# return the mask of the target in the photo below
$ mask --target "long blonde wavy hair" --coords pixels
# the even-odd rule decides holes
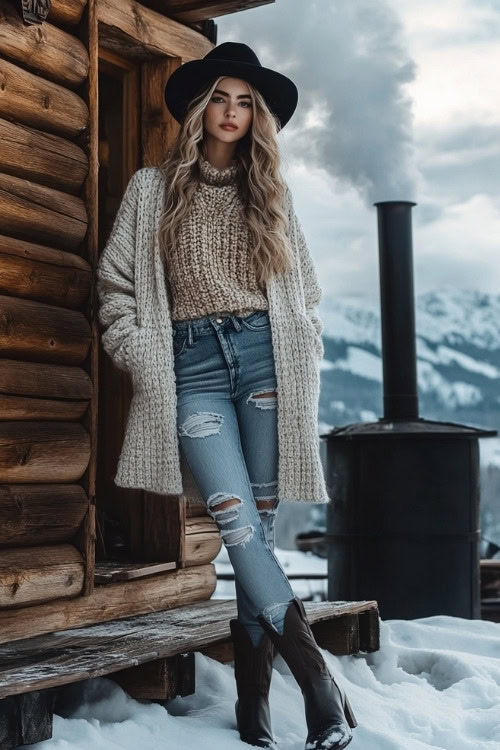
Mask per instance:
[[[239,177],[237,183],[242,205],[241,216],[247,223],[251,238],[250,261],[254,266],[257,281],[262,284],[272,276],[288,269],[291,263],[291,251],[288,239],[288,217],[285,202],[287,187],[280,173],[280,156],[277,136],[280,126],[279,120],[268,107],[265,100],[256,88],[247,82],[253,106],[253,118],[249,130],[237,143],[233,158],[239,163]],[[160,166],[165,180],[165,201],[159,227],[159,239],[164,258],[168,259],[169,250],[175,246],[179,226],[190,210],[192,198],[200,179],[198,160],[199,156],[206,158],[203,127],[203,113],[215,89],[224,76],[219,76],[216,80],[191,100],[176,139]]]

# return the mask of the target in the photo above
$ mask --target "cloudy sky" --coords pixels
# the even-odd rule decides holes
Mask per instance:
[[[293,192],[296,209],[327,296],[366,298],[377,305],[379,294],[376,200],[410,200],[418,203],[412,211],[416,295],[443,286],[500,294],[500,99],[498,89],[500,62],[500,2],[496,0],[344,0],[278,0],[271,4],[216,19],[219,44],[225,41],[244,41],[254,49],[263,65],[287,74],[299,88],[299,103],[295,114],[280,135],[284,161],[283,172]]]

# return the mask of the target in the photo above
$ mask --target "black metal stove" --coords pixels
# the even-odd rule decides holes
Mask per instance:
[[[332,499],[327,508],[328,596],[330,600],[377,599],[381,619],[403,618],[408,619],[442,614],[480,619],[479,437],[496,436],[497,432],[454,423],[427,420],[418,416],[418,406],[411,218],[411,208],[417,204],[406,201],[377,202],[378,221],[383,373],[384,417],[373,423],[350,424],[321,435],[327,442],[326,479]]]

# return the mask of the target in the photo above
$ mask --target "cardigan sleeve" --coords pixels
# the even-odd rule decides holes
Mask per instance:
[[[96,288],[99,301],[98,319],[105,329],[101,336],[102,346],[119,369],[129,370],[127,350],[130,337],[138,328],[134,280],[136,240],[136,215],[137,211],[139,170],[130,179],[122,199],[106,244],[97,264],[96,277]]]
[[[290,189],[287,184],[287,191],[290,209],[290,218],[293,222],[298,245],[300,266],[305,299],[306,313],[316,329],[317,334],[321,337],[324,327],[318,311],[318,306],[322,298],[322,291],[317,274],[300,221],[297,216],[294,207],[292,194]]]

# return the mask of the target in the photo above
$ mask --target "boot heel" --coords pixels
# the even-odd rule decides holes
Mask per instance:
[[[346,694],[344,697],[344,706],[343,706],[346,719],[350,727],[352,728],[356,727],[358,723],[356,719],[352,708]]]

